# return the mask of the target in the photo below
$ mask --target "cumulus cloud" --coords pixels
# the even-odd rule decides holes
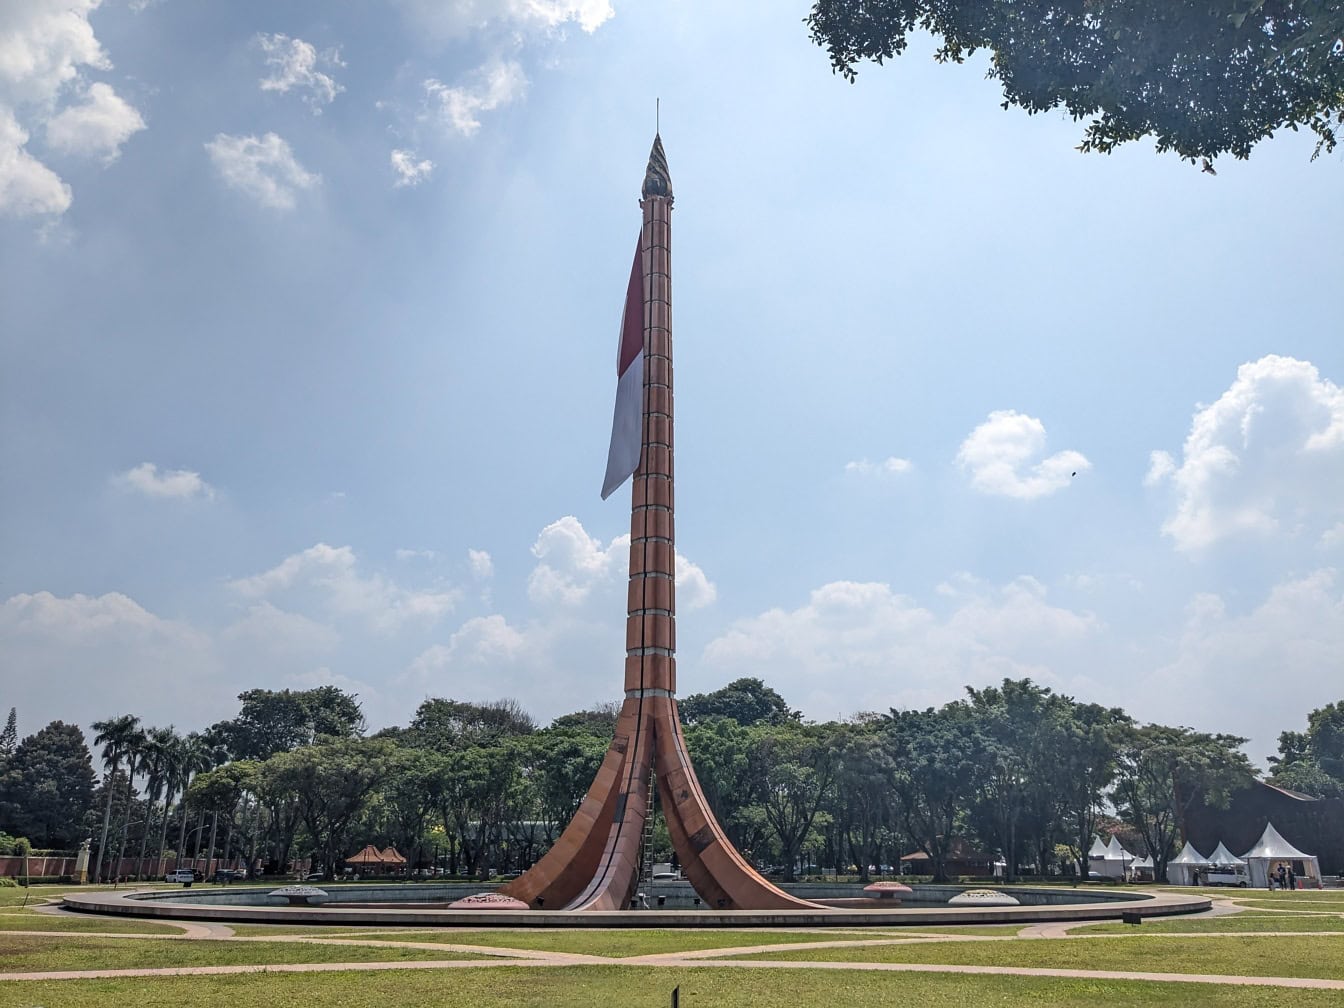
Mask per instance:
[[[480,67],[472,74],[470,83],[452,88],[433,78],[424,81],[424,89],[440,121],[463,137],[470,137],[480,129],[481,123],[478,117],[481,113],[492,111],[522,98],[527,88],[527,78],[520,64],[513,60],[495,60]]]
[[[1020,578],[997,588],[964,575],[940,588],[944,615],[880,583],[834,582],[814,590],[806,603],[792,610],[776,609],[737,622],[706,646],[700,666],[718,682],[745,676],[761,676],[812,717],[827,718],[890,707],[921,707],[953,700],[966,684],[983,685],[1008,676],[1029,676],[1048,685],[1060,685],[1071,658],[1097,637],[1103,626],[1094,615],[1050,605],[1045,588],[1032,578]]]
[[[88,19],[100,0],[27,0],[0,4],[0,213],[11,216],[54,216],[64,213],[71,203],[71,189],[25,148],[32,132],[45,132],[53,149],[68,153],[97,155],[113,160],[127,137],[145,126],[138,113],[103,82],[82,87],[85,70],[107,71],[113,68]],[[82,104],[67,105],[72,93],[84,99]]]
[[[486,580],[492,577],[494,572],[493,561],[489,552],[482,550],[468,549],[468,561],[473,576],[479,580]]]
[[[290,209],[294,206],[296,191],[315,187],[321,180],[319,175],[307,172],[296,159],[288,143],[272,131],[262,137],[219,134],[205,146],[218,172],[228,186],[255,199],[264,206],[280,209]]]
[[[230,709],[236,681],[212,645],[209,635],[187,624],[158,617],[124,594],[114,592],[96,597],[79,594],[60,598],[46,591],[12,596],[0,604],[0,666],[16,673],[11,685],[20,688],[19,710],[41,722],[55,717],[87,727],[92,721],[129,709],[150,723],[189,722],[203,726]]]
[[[565,516],[542,530],[531,550],[539,562],[529,576],[528,593],[532,603],[545,607],[575,607],[585,604],[599,590],[609,590],[624,584],[628,573],[630,538],[628,534],[617,537],[606,545],[588,534],[576,517]],[[680,606],[691,609],[711,604],[716,596],[716,589],[698,565],[677,554],[674,576]]]
[[[27,152],[25,146],[29,134],[22,128],[8,109],[0,105],[0,214],[19,217],[62,214],[71,205],[72,195],[70,186],[63,182],[58,175]]]
[[[1136,679],[1134,695],[1151,697],[1160,708],[1185,711],[1196,727],[1239,734],[1254,740],[1250,749],[1256,757],[1275,752],[1278,731],[1303,724],[1306,712],[1339,699],[1339,656],[1344,653],[1344,594],[1337,569],[1325,568],[1275,584],[1261,602],[1244,611],[1235,611],[1228,601],[1216,594],[1199,594],[1188,603],[1174,653]]]
[[[256,35],[256,42],[265,54],[269,74],[258,81],[262,90],[284,93],[295,91],[316,115],[344,89],[329,75],[318,70],[317,66],[344,67],[337,48],[319,53],[311,43],[282,34],[263,34]]]
[[[117,479],[122,486],[150,497],[185,499],[198,498],[211,499],[214,494],[213,488],[201,478],[199,473],[186,470],[159,470],[155,463],[145,462],[121,474]]]
[[[461,592],[448,588],[415,590],[402,587],[381,574],[361,575],[354,551],[349,546],[333,547],[323,542],[288,557],[270,570],[231,582],[231,587],[242,596],[251,599],[267,599],[282,595],[291,600],[290,609],[310,608],[329,618],[339,616],[357,617],[379,632],[393,632],[409,621],[432,624],[454,609]]]
[[[1091,468],[1088,460],[1077,451],[1067,450],[1042,458],[1046,443],[1046,429],[1039,419],[1012,410],[995,411],[967,437],[958,451],[957,463],[970,473],[972,487],[984,493],[1029,500],[1049,495],[1067,486],[1073,473]]]
[[[47,141],[54,149],[66,152],[99,156],[109,163],[120,155],[122,145],[136,132],[145,129],[145,122],[137,110],[116,94],[109,85],[99,82],[89,86],[84,104],[68,106],[47,123]]]
[[[434,168],[434,163],[428,159],[422,159],[417,161],[413,152],[401,149],[394,149],[390,156],[391,166],[396,176],[393,187],[412,187],[429,178]]]
[[[888,457],[886,460],[874,463],[866,459],[848,462],[845,466],[845,471],[862,477],[899,475],[908,472],[912,465],[909,460],[896,457]]]
[[[1216,402],[1195,412],[1179,461],[1164,451],[1153,452],[1145,484],[1154,487],[1170,486],[1175,507],[1161,528],[1180,550],[1196,550],[1237,535],[1275,533],[1321,539],[1344,518],[1344,497],[1338,492],[1344,478],[1344,390],[1321,376],[1313,364],[1285,356],[1269,355],[1239,367],[1235,381]]]

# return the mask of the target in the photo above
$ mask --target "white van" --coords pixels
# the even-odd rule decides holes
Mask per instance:
[[[1222,865],[1212,866],[1206,869],[1204,875],[1204,884],[1212,886],[1218,885],[1248,888],[1249,880],[1246,865],[1236,864],[1238,865]]]
[[[187,868],[179,868],[167,872],[164,877],[165,883],[181,883],[189,888],[195,880],[195,873],[193,869]]]

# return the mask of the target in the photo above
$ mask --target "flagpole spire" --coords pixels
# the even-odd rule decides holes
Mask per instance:
[[[660,135],[656,134],[653,143],[641,192],[642,198],[647,199],[654,196],[667,198],[671,202],[673,195],[670,174]]]

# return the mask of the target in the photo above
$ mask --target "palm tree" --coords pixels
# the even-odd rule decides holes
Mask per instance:
[[[145,729],[138,727],[126,737],[124,753],[127,763],[127,783],[121,837],[116,857],[114,875],[120,875],[129,835],[132,814],[134,810],[134,780],[147,754],[148,736]]]
[[[139,851],[136,862],[136,877],[138,881],[142,873],[148,838],[155,809],[164,785],[164,765],[167,740],[176,737],[170,725],[169,729],[157,728],[147,729],[141,760],[141,771],[145,779],[145,813]]]
[[[210,769],[214,764],[215,749],[202,733],[192,732],[182,739],[177,755],[177,782],[179,790],[179,809],[181,821],[176,863],[176,867],[180,867],[186,839],[186,799],[189,786],[195,774]]]
[[[139,718],[131,715],[123,715],[91,724],[95,731],[95,746],[103,746],[102,756],[106,770],[104,781],[106,800],[95,878],[95,883],[104,881],[107,843],[110,821],[114,780],[128,741],[138,730]]]
[[[182,741],[171,725],[166,728],[155,728],[150,731],[151,752],[147,783],[147,791],[151,806],[158,801],[161,793],[163,797],[160,838],[158,844],[158,867],[162,869],[162,858],[165,847],[171,801],[176,777],[175,765],[177,757],[176,749]],[[140,860],[144,859],[145,841],[150,825],[147,817],[141,847]]]

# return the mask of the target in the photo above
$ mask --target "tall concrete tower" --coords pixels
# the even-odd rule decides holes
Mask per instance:
[[[696,779],[679,722],[676,703],[673,400],[670,261],[672,186],[661,138],[655,137],[642,188],[642,229],[631,286],[642,275],[642,418],[638,465],[633,475],[624,695],[612,743],[576,815],[551,850],[535,865],[502,891],[533,906],[551,909],[598,910],[625,908],[636,891],[641,865],[640,853],[654,779],[671,840],[687,878],[710,908],[762,910],[817,907],[791,896],[762,878],[732,846],[714,817]],[[627,299],[627,327],[638,321]]]

